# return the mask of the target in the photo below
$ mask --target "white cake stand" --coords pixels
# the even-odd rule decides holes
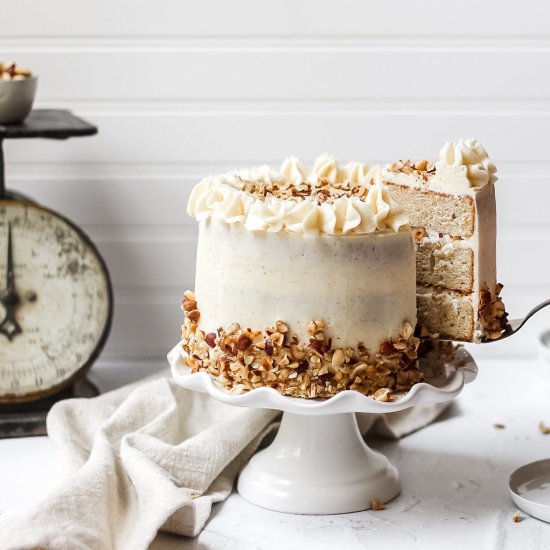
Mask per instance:
[[[477,374],[477,367],[471,355],[462,348],[451,362],[441,364],[441,374],[430,379],[430,383],[420,383],[391,402],[380,402],[355,391],[344,391],[331,398],[310,400],[283,396],[273,388],[259,388],[240,395],[231,395],[206,373],[192,373],[186,364],[183,349],[178,345],[168,355],[173,377],[178,384],[185,388],[206,393],[227,404],[244,407],[276,409],[284,412],[279,430],[271,445],[254,455],[239,476],[237,488],[242,497],[254,504],[274,511],[302,514],[331,514],[358,511],[370,508],[373,499],[384,503],[399,495],[401,488],[398,471],[384,455],[369,448],[361,436],[355,416],[356,412],[378,414],[398,411],[417,405],[433,404],[450,400],[459,394],[465,384],[474,380]]]

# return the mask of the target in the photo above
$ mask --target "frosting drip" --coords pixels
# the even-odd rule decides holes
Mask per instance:
[[[295,157],[285,160],[279,173],[266,166],[205,178],[192,190],[187,209],[188,213],[200,221],[211,217],[230,224],[238,223],[253,231],[279,232],[284,230],[309,235],[325,234],[332,235],[362,234],[390,230],[397,231],[408,224],[408,218],[405,212],[391,197],[388,191],[381,183],[380,172],[377,167],[372,169],[362,163],[350,163],[341,170],[334,158],[328,155],[320,155],[309,173]],[[286,196],[288,189],[298,194]]]

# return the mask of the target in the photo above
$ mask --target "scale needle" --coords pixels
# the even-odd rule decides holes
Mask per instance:
[[[10,342],[18,334],[23,332],[15,317],[15,311],[16,307],[19,302],[19,297],[15,288],[15,282],[13,260],[12,231],[11,226],[11,222],[8,222],[7,262],[6,277],[6,285],[4,290],[0,294],[0,302],[4,307],[6,311],[4,319],[0,324],[0,333],[5,335]]]

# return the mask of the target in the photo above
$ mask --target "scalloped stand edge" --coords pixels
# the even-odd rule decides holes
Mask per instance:
[[[385,503],[397,496],[401,490],[398,471],[385,456],[369,448],[361,436],[354,411],[380,414],[404,409],[419,404],[435,403],[452,399],[476,376],[477,368],[471,356],[463,349],[460,355],[462,364],[448,380],[446,386],[438,388],[425,384],[418,384],[404,397],[392,403],[381,403],[352,391],[344,392],[332,398],[318,402],[283,396],[272,389],[262,388],[240,395],[231,395],[222,389],[205,373],[191,374],[184,361],[179,344],[168,354],[173,376],[177,383],[189,389],[204,392],[226,403],[253,408],[273,408],[285,411],[276,437],[270,445],[253,456],[238,478],[237,489],[243,498],[256,505],[274,511],[299,514],[339,514],[370,509],[374,500]]]

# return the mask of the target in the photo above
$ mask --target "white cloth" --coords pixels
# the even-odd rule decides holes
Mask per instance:
[[[210,516],[212,504],[224,500],[230,493],[238,473],[257,449],[266,434],[277,428],[278,411],[245,409],[226,405],[206,395],[181,388],[170,379],[164,377],[124,387],[92,399],[72,399],[60,402],[53,407],[48,417],[48,433],[61,449],[74,473],[53,494],[22,516],[0,521],[0,549],[5,550],[40,548],[60,550],[85,549],[146,549],[159,530],[193,537],[199,533]],[[363,433],[372,428],[387,436],[398,438],[431,422],[446,406],[442,404],[415,408],[382,416],[358,414]]]

